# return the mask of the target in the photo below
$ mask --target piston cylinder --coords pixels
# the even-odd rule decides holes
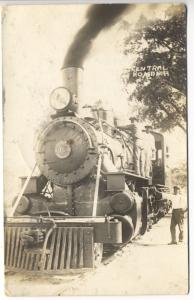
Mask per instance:
[[[111,208],[117,213],[124,214],[131,210],[134,204],[134,198],[132,192],[128,191],[122,191],[124,192],[120,192],[113,195],[110,204]]]

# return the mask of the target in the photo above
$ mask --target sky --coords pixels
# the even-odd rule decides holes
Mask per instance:
[[[27,175],[34,163],[33,152],[34,133],[39,129],[40,125],[52,111],[49,105],[49,96],[52,90],[59,86],[63,85],[62,73],[61,69],[65,55],[76,33],[85,22],[85,15],[89,5],[75,5],[13,6],[7,7],[4,12],[3,35],[3,80],[6,100],[4,108],[4,147],[5,151],[4,160],[5,175],[10,178]],[[121,23],[119,22],[111,28],[103,32],[97,37],[87,58],[84,63],[84,96],[81,104],[91,104],[100,99],[107,105],[112,106],[117,116],[121,118],[123,122],[127,122],[131,108],[128,103],[120,81],[120,75],[124,67],[130,67],[134,61],[134,55],[124,57],[121,47],[126,32],[121,29]],[[171,165],[175,166],[185,157],[186,143],[185,135],[179,129],[167,136],[171,154]],[[141,4],[131,13],[124,14],[121,19],[133,24],[143,15],[151,19],[164,16],[164,12],[168,4],[159,5],[154,9],[149,9],[148,5]],[[17,186],[19,181],[15,181]]]

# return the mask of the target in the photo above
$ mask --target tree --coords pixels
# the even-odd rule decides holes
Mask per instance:
[[[132,52],[136,54],[136,58],[135,63],[132,69],[125,69],[122,75],[122,77],[125,88],[129,94],[129,101],[136,101],[142,103],[142,109],[139,116],[142,120],[149,119],[155,128],[160,128],[164,131],[169,130],[177,126],[181,127],[185,132],[185,124],[187,115],[186,106],[186,96],[187,90],[186,81],[187,77],[186,72],[186,13],[185,6],[181,5],[178,11],[170,10],[166,13],[165,18],[152,21],[148,21],[145,17],[141,17],[134,30],[124,41],[124,54],[130,56]],[[129,93],[131,84],[135,85],[134,91]]]
[[[181,162],[178,167],[172,169],[171,172],[171,179],[173,187],[175,185],[176,185],[180,186],[183,190],[184,189],[187,187],[187,167],[186,163],[182,162]]]

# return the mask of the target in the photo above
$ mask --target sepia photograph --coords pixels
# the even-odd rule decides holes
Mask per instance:
[[[160,295],[185,295],[189,293],[188,158],[187,52],[187,6],[182,3],[139,3],[85,4],[5,5],[1,7],[2,30],[3,148],[4,206],[4,291],[7,296],[107,296]]]

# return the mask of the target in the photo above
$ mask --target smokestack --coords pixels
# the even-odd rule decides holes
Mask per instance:
[[[62,70],[63,74],[63,77],[64,87],[68,89],[71,94],[72,98],[71,104],[69,108],[71,111],[79,113],[79,105],[81,101],[82,97],[83,76],[83,69],[79,67],[67,67]]]

